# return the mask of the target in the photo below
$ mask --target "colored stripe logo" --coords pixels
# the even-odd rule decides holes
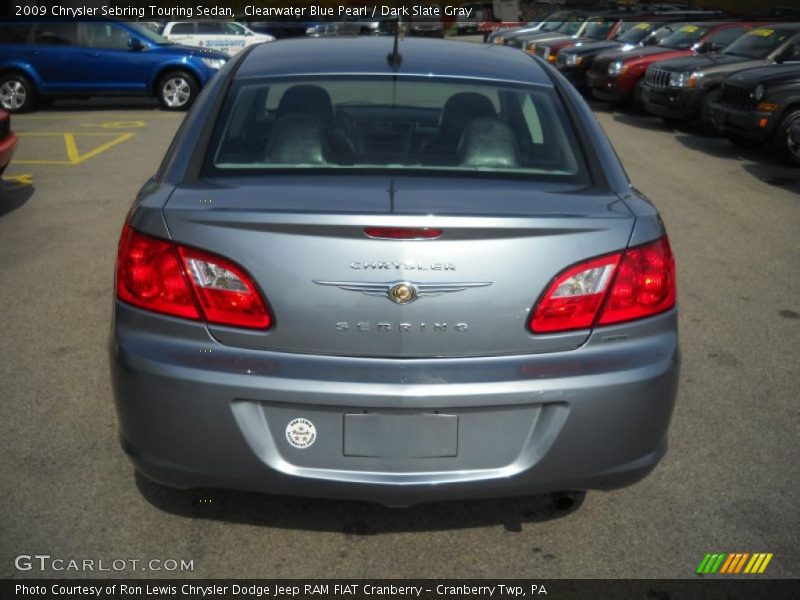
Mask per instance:
[[[696,574],[762,574],[773,557],[773,553],[743,553],[707,553],[697,568]]]

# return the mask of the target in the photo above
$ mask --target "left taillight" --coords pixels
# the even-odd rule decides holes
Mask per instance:
[[[563,332],[590,328],[596,325],[610,325],[652,316],[666,311],[674,307],[676,299],[676,282],[675,263],[666,235],[656,241],[620,252],[592,259],[569,268],[556,277],[534,309],[528,326],[532,332],[541,334]]]
[[[116,268],[116,286],[118,299],[140,308],[172,316],[228,326],[255,329],[268,329],[273,321],[266,304],[252,279],[241,267],[219,256],[139,233],[126,224],[120,238]]]

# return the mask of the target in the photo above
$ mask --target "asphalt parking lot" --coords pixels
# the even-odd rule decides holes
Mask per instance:
[[[138,478],[118,445],[105,348],[112,302],[112,273],[119,230],[138,189],[155,170],[183,115],[158,111],[151,103],[58,103],[50,110],[12,118],[13,127],[21,134],[18,150],[0,188],[0,472],[0,577],[90,575],[94,573],[16,571],[13,558],[24,553],[83,559],[193,559],[193,572],[120,571],[119,575],[235,577],[691,577],[706,552],[773,552],[767,576],[800,576],[800,532],[798,440],[800,436],[800,277],[800,171],[784,167],[759,151],[744,154],[726,141],[669,128],[658,120],[597,106],[597,113],[636,185],[655,202],[664,217],[678,261],[683,367],[669,454],[655,472],[637,486],[610,493],[590,493],[580,509],[559,514],[542,498],[433,504],[398,510],[362,503],[283,498],[231,492],[196,494],[170,491]]]

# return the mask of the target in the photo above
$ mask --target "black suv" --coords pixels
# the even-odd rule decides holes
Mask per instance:
[[[726,75],[742,70],[775,64],[791,63],[800,61],[800,22],[775,25],[767,25],[753,29],[733,42],[720,53],[709,53],[687,58],[678,58],[653,64],[646,72],[642,89],[642,100],[647,111],[668,120],[691,120],[698,117],[702,123],[708,124],[710,105],[718,98],[722,81]]]
[[[778,65],[744,70],[728,76],[723,83],[719,100],[711,105],[710,114],[711,122],[732,141],[738,145],[758,145],[771,143],[781,155],[791,163],[800,165],[800,64],[788,65]]]

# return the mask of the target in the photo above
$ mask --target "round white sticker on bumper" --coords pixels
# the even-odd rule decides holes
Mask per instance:
[[[287,425],[286,432],[286,436],[287,440],[293,447],[301,449],[310,447],[315,441],[317,433],[314,424],[310,421],[304,418],[295,418]]]

